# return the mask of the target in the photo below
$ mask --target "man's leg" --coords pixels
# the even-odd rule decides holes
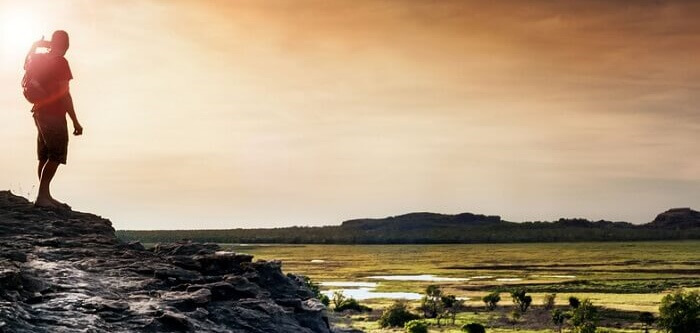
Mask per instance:
[[[59,163],[51,160],[48,160],[41,171],[39,191],[35,204],[35,205],[45,207],[58,208],[58,206],[55,202],[50,193],[50,184],[57,170]]]
[[[43,160],[39,160],[38,169],[38,179],[41,180],[41,178],[44,167],[46,164],[48,160],[46,159],[41,159]]]

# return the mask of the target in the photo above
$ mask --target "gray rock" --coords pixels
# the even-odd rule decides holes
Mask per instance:
[[[220,251],[218,245],[187,242],[159,244],[152,250],[147,250],[139,243],[119,243],[109,220],[90,214],[67,211],[54,211],[34,208],[27,200],[0,190],[0,332],[36,333],[53,332],[258,332],[262,333],[289,332],[331,332],[323,308],[307,288],[292,275],[283,275],[280,262],[253,262],[250,255]]]

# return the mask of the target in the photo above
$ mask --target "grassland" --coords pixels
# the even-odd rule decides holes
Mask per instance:
[[[458,327],[467,322],[480,322],[490,327],[489,332],[554,332],[554,327],[549,321],[549,313],[540,307],[545,292],[557,292],[557,306],[565,307],[569,296],[590,299],[604,311],[601,324],[608,332],[639,332],[641,327],[636,319],[640,311],[656,312],[661,299],[667,292],[675,288],[700,288],[700,241],[670,241],[670,242],[501,244],[429,245],[242,245],[223,244],[231,250],[253,254],[258,259],[283,261],[285,271],[309,276],[314,282],[377,282],[376,292],[422,292],[429,284],[439,284],[445,292],[467,299],[468,310],[457,315],[457,325],[439,328],[433,325],[430,332],[459,332]],[[360,301],[374,309],[370,314],[337,314],[333,320],[337,325],[353,327],[370,332],[392,332],[378,328],[377,320],[382,310],[394,301],[387,299],[369,299]],[[524,287],[532,293],[534,307],[515,327],[504,319],[512,304],[506,290],[516,287]],[[420,275],[424,274],[467,280],[434,282],[428,281],[387,281],[368,278],[379,275]],[[501,307],[493,312],[486,312],[480,297],[495,290],[503,290]],[[419,301],[411,301],[411,305],[416,306]]]

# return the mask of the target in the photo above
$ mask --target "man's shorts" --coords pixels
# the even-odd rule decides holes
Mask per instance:
[[[38,131],[37,148],[38,160],[50,160],[62,164],[66,164],[67,158],[68,137],[68,132],[66,116],[64,112],[58,113],[36,111],[33,115]]]

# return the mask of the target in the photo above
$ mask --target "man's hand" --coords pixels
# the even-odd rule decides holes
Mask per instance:
[[[78,136],[82,135],[83,131],[83,127],[78,123],[74,123],[74,130],[73,134],[76,136]]]

